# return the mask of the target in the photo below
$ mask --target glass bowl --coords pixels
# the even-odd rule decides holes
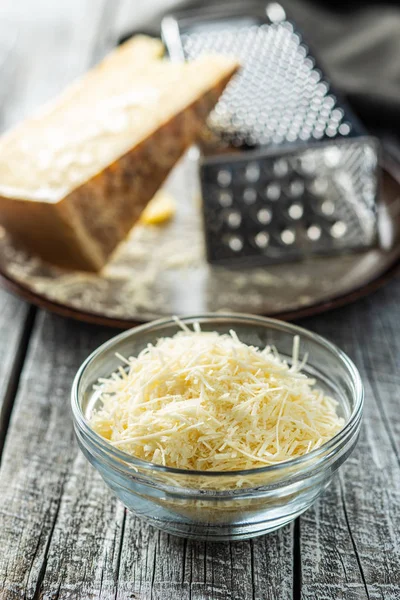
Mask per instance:
[[[173,336],[180,327],[170,318],[155,321],[122,333],[101,346],[83,363],[75,378],[72,389],[72,406],[75,432],[82,451],[124,505],[152,525],[169,533],[190,538],[213,540],[245,539],[270,532],[285,525],[309,508],[329,484],[335,472],[353,450],[359,433],[363,403],[363,387],[358,371],[352,362],[342,351],[322,337],[294,325],[266,318],[241,314],[207,314],[182,318],[187,325],[199,322],[203,331],[216,331],[222,334],[234,329],[242,342],[263,348],[272,344],[290,364],[294,336],[299,335],[301,356],[307,352],[309,356],[304,372],[316,379],[318,386],[339,402],[338,411],[345,421],[343,429],[324,445],[306,455],[280,464],[243,471],[221,472],[193,471],[165,467],[135,458],[113,447],[90,427],[87,417],[98,401],[93,386],[100,377],[107,377],[121,364],[115,353],[125,356],[135,356],[150,343],[154,343],[160,337]]]

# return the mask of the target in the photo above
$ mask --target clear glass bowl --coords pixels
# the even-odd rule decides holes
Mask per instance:
[[[92,385],[101,377],[108,377],[121,363],[115,356],[116,352],[125,356],[136,355],[150,343],[154,343],[159,337],[174,335],[180,327],[170,318],[156,321],[122,333],[100,347],[83,363],[74,380],[72,391],[72,405],[75,431],[82,451],[124,505],[152,525],[172,534],[198,539],[219,540],[245,539],[272,531],[287,524],[307,509],[329,484],[335,472],[353,450],[359,433],[363,403],[363,387],[358,371],[350,359],[339,349],[320,336],[291,324],[255,316],[236,314],[205,314],[181,319],[189,325],[196,321],[200,322],[202,330],[225,333],[234,328],[242,342],[261,347],[273,344],[290,363],[294,336],[299,334],[301,355],[307,352],[309,356],[304,372],[317,379],[317,385],[339,401],[339,413],[345,418],[345,426],[337,435],[324,445],[306,455],[284,463],[245,471],[221,472],[191,471],[165,467],[135,458],[115,448],[91,429],[86,416],[97,401]]]

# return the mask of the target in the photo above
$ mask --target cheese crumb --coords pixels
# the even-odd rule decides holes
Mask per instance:
[[[156,225],[161,224],[171,219],[176,214],[176,203],[173,197],[167,192],[161,189],[156,193],[143,212],[140,218],[140,223],[147,225]]]
[[[337,402],[315,386],[316,381],[301,372],[305,362],[299,362],[299,339],[295,338],[292,364],[290,365],[279,356],[275,348],[267,347],[262,350],[241,342],[234,331],[223,335],[213,332],[201,332],[198,322],[192,331],[182,323],[183,330],[172,337],[159,339],[155,345],[148,345],[138,356],[127,359],[119,356],[122,366],[108,378],[100,380],[96,387],[99,396],[96,408],[89,417],[94,430],[108,440],[115,447],[143,460],[172,467],[205,471],[234,471],[272,465],[304,455],[319,447],[335,435],[344,426],[344,420],[336,414]]]

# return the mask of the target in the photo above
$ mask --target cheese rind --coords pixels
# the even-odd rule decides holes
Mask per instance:
[[[42,111],[40,115],[19,126],[0,140],[0,221],[11,234],[45,259],[62,266],[87,270],[100,270],[117,245],[127,234],[181,155],[196,140],[210,111],[237,67],[236,61],[218,56],[203,58],[188,64],[175,64],[159,59],[160,43],[140,38],[124,45],[64,93],[59,100]]]

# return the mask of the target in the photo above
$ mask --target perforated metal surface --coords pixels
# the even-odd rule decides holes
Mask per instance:
[[[198,28],[182,35],[182,45],[185,57],[191,59],[208,52],[216,52],[235,56],[242,65],[242,72],[227,87],[209,120],[209,125],[228,142],[233,145],[263,145],[274,143],[305,141],[338,135],[347,136],[352,132],[352,123],[346,118],[344,110],[339,106],[335,95],[329,92],[330,86],[324,79],[320,70],[315,67],[315,60],[310,55],[299,34],[295,32],[292,24],[286,20],[277,24],[244,25],[240,19],[237,23],[223,24],[216,30],[202,30]]]
[[[205,53],[215,52],[235,56],[241,64],[241,71],[228,85],[209,118],[208,125],[217,136],[222,153],[202,158],[201,178],[208,261],[216,263],[255,262],[270,263],[301,258],[310,254],[333,253],[372,246],[376,239],[376,216],[375,201],[377,193],[378,147],[376,140],[365,135],[354,115],[341,103],[292,23],[288,21],[282,8],[276,3],[251,2],[224,6],[225,13],[209,15],[202,12],[190,17],[167,18],[163,27],[164,37],[173,58],[191,59]],[[226,150],[235,146],[240,152],[227,155]],[[279,18],[270,20],[271,6]],[[257,149],[255,155],[248,147]]]
[[[259,258],[269,262],[301,258],[306,254],[339,252],[343,250],[368,247],[374,242],[376,217],[375,207],[377,156],[376,142],[371,139],[358,139],[320,145],[301,151],[287,152],[278,156],[253,153],[238,157],[219,157],[205,162],[201,171],[204,213],[208,258],[212,262],[221,262]]]

